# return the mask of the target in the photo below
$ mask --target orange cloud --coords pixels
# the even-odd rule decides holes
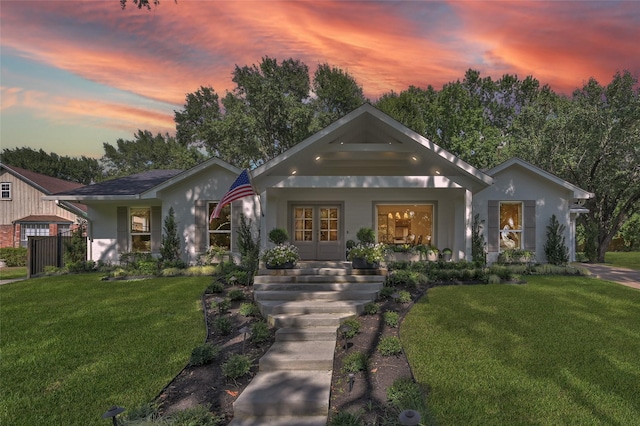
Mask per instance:
[[[638,52],[637,43],[640,38],[640,26],[637,21],[640,10],[640,3],[633,2],[451,2],[451,6],[455,8],[466,24],[465,38],[482,43],[485,63],[484,69],[532,75],[543,83],[548,83],[557,91],[568,93],[579,87],[591,77],[596,77],[602,85],[608,83],[616,70],[627,69],[636,73],[640,71],[640,55],[632,53]]]

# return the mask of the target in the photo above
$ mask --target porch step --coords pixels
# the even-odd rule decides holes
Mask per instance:
[[[327,422],[327,416],[307,416],[303,417],[297,416],[271,416],[267,417],[235,418],[229,423],[229,426],[326,426]]]
[[[306,314],[329,313],[339,314],[343,313],[356,315],[364,311],[364,306],[369,300],[348,300],[326,301],[304,300],[299,301],[265,300],[260,301],[260,309],[263,316],[283,314]]]
[[[337,328],[345,319],[355,317],[355,314],[339,313],[322,313],[318,314],[288,314],[268,315],[268,321],[269,325],[278,328],[295,328],[318,327],[332,326]]]
[[[257,277],[276,277],[299,276],[311,276],[315,277],[326,276],[375,276],[386,275],[386,269],[355,269],[333,268],[294,268],[292,269],[259,269]]]
[[[376,281],[358,282],[339,282],[331,281],[325,282],[321,281],[315,282],[303,282],[297,281],[288,282],[254,283],[254,292],[267,291],[287,291],[310,292],[319,292],[332,291],[336,292],[353,291],[378,291],[384,286],[384,279],[382,277]]]
[[[275,336],[276,341],[332,341],[335,343],[337,336],[337,327],[333,326],[322,327],[318,326],[319,327],[295,328],[281,328],[276,331]]]
[[[256,424],[269,425],[264,419],[273,416],[300,416],[301,418],[323,416],[325,425],[328,413],[332,371],[328,370],[290,371],[283,371],[259,372],[253,379],[250,384],[239,396],[234,403],[234,419],[251,418],[261,418],[262,422]],[[280,423],[282,424],[303,425],[300,418],[294,423]]]
[[[357,300],[374,299],[377,297],[378,291],[375,286],[370,290],[351,290],[351,289],[340,291],[308,291],[286,290],[280,290],[254,291],[254,299],[262,301],[279,300],[300,301],[304,300],[308,301],[312,300],[319,301]]]
[[[276,341],[267,352],[259,361],[259,370],[265,372],[270,371],[331,370],[333,366],[333,359],[335,348],[335,339],[336,335],[334,332],[334,339],[332,344],[328,344],[327,341]]]

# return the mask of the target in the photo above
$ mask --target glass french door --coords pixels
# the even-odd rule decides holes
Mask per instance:
[[[341,211],[340,206],[334,205],[298,205],[293,207],[292,215],[293,221],[293,244],[298,247],[301,259],[306,260],[341,260],[343,256],[341,229]]]

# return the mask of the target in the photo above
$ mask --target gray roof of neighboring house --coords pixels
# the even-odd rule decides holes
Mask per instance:
[[[178,174],[183,170],[173,170],[151,170],[128,176],[105,181],[71,190],[57,193],[56,195],[89,196],[123,196],[140,194],[160,184]]]

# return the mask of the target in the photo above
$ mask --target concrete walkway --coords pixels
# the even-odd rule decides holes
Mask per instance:
[[[18,278],[16,279],[12,279],[0,280],[0,285],[8,284],[11,283],[26,280],[26,278]]]
[[[614,282],[640,290],[640,270],[635,270],[604,265],[601,264],[576,263],[575,266],[587,269],[596,277],[600,279]]]

